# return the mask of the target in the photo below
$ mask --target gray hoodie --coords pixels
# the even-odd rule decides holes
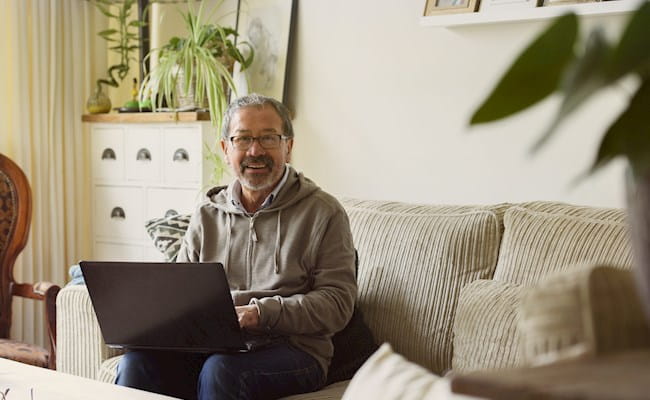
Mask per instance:
[[[208,192],[209,200],[199,206],[192,217],[177,258],[178,262],[221,262],[225,267],[235,305],[256,304],[260,311],[260,328],[268,333],[287,335],[292,344],[313,356],[327,373],[333,350],[331,336],[345,326],[352,314],[357,291],[354,262],[355,252],[347,214],[338,201],[288,165],[289,173],[287,180],[269,206],[248,215],[235,206],[227,188],[217,187]]]

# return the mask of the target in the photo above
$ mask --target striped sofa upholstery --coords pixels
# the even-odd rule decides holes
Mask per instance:
[[[553,273],[570,269],[579,262],[603,262],[622,268],[630,268],[631,258],[624,212],[620,210],[583,207],[551,202],[485,205],[423,205],[342,198],[341,202],[349,214],[355,245],[359,252],[359,306],[378,343],[388,342],[397,353],[439,375],[451,369],[466,370],[515,366],[522,362],[519,346],[517,309],[525,291]],[[105,347],[84,286],[63,288],[58,298],[58,345],[57,370],[109,382],[115,377],[116,354]],[[290,399],[339,399],[345,390],[345,383],[337,383],[316,394],[293,396]]]

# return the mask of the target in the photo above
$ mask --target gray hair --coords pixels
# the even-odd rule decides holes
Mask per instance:
[[[230,135],[230,126],[233,116],[241,109],[247,107],[256,107],[260,108],[267,105],[272,107],[276,112],[282,121],[284,133],[282,132],[283,136],[290,138],[294,138],[294,133],[289,112],[285,105],[275,99],[255,93],[253,93],[238,98],[231,102],[224,113],[222,124],[222,130],[221,134],[223,140],[227,140]]]

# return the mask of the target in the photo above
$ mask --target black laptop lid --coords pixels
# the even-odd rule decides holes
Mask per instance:
[[[245,348],[223,266],[219,263],[159,263],[137,262],[105,262],[81,261],[80,265],[103,336],[106,344],[113,347],[178,350],[203,352],[222,351],[237,351]]]

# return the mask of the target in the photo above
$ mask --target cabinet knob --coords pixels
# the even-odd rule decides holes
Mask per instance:
[[[179,148],[174,152],[173,157],[173,161],[176,162],[188,162],[189,160],[189,156],[188,152],[184,149],[183,148]]]
[[[178,213],[177,211],[173,209],[170,209],[166,211],[164,217],[166,218],[171,217],[177,215],[178,215]]]
[[[114,207],[111,212],[111,219],[120,219],[122,220],[126,218],[124,210],[121,207],[117,206],[119,207]]]
[[[105,148],[102,153],[101,158],[103,160],[116,160],[116,155],[114,150],[110,148]]]
[[[151,161],[152,158],[149,150],[145,148],[141,148],[137,153],[136,160],[139,161]]]

